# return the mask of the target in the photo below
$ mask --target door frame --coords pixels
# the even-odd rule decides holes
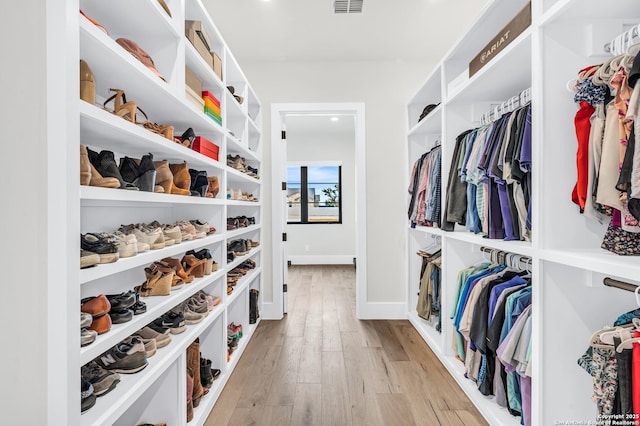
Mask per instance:
[[[367,274],[366,235],[366,160],[365,103],[276,103],[271,105],[271,148],[272,170],[272,247],[273,269],[273,306],[275,318],[283,318],[283,295],[282,280],[284,264],[281,247],[284,230],[284,206],[282,202],[282,182],[287,182],[284,174],[286,157],[281,140],[285,122],[284,117],[290,114],[349,114],[355,117],[355,156],[356,232],[356,317],[361,318],[367,298],[366,278]]]

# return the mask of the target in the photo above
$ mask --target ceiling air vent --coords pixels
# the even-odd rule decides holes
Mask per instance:
[[[363,5],[363,0],[334,0],[334,13],[338,14],[349,13],[361,13]]]

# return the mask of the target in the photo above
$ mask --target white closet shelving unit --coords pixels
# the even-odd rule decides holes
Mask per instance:
[[[640,279],[640,263],[637,258],[617,256],[599,248],[606,226],[585,218],[571,201],[571,191],[576,180],[575,157],[577,146],[573,121],[577,108],[566,85],[585,66],[597,64],[610,56],[603,46],[632,25],[640,23],[640,8],[635,0],[622,0],[613,7],[599,0],[532,0],[532,25],[472,77],[468,78],[468,62],[527,4],[525,0],[490,0],[468,31],[435,68],[407,105],[408,131],[407,139],[409,167],[438,140],[442,140],[442,201],[444,205],[449,170],[456,139],[460,132],[480,126],[480,116],[494,106],[531,87],[533,123],[533,229],[531,242],[493,240],[479,237],[457,225],[454,233],[428,227],[408,228],[408,318],[491,425],[518,425],[520,420],[480,393],[472,382],[463,376],[464,369],[451,347],[454,330],[450,315],[457,271],[482,259],[480,247],[484,246],[531,257],[533,277],[533,336],[532,425],[547,425],[566,420],[595,420],[598,411],[591,399],[592,379],[577,363],[594,331],[612,323],[620,313],[637,308],[633,294],[603,286],[602,279],[606,276],[637,283]],[[442,238],[442,330],[438,333],[434,326],[437,320],[425,321],[416,314],[416,307],[421,259],[415,254],[418,249],[430,244],[435,235]],[[418,118],[424,106],[442,103],[418,124]]]
[[[221,297],[221,303],[200,323],[188,326],[185,332],[172,336],[172,342],[149,359],[148,367],[135,374],[121,374],[121,381],[114,390],[97,399],[95,406],[80,415],[80,393],[70,391],[68,397],[78,409],[69,414],[70,424],[89,425],[129,425],[165,422],[172,425],[186,425],[186,348],[199,337],[202,356],[212,360],[212,368],[220,368],[221,374],[195,411],[190,425],[203,425],[259,323],[249,325],[249,289],[262,289],[262,246],[255,248],[227,263],[226,243],[238,238],[262,241],[262,202],[231,201],[226,198],[227,188],[240,189],[261,199],[261,181],[226,166],[227,154],[244,156],[250,165],[262,172],[261,121],[261,104],[203,4],[200,0],[166,0],[173,16],[168,15],[156,0],[115,1],[81,0],[79,5],[84,13],[108,29],[109,35],[80,15],[77,33],[79,50],[69,68],[69,73],[77,73],[79,59],[85,59],[95,75],[98,105],[91,105],[78,99],[79,137],[67,143],[83,143],[95,151],[110,150],[118,157],[125,155],[136,158],[151,152],[155,160],[167,160],[171,163],[187,162],[188,166],[219,178],[220,192],[215,199],[81,186],[77,190],[81,222],[69,233],[113,232],[122,224],[157,221],[164,223],[194,219],[208,222],[217,229],[213,235],[79,271],[77,281],[80,297],[120,293],[144,282],[144,266],[168,256],[180,258],[190,249],[208,248],[220,266],[217,272],[196,280],[170,295],[141,298],[147,305],[147,312],[126,323],[116,325],[87,347],[70,349],[70,359],[77,360],[78,377],[82,366],[200,290]],[[108,88],[119,88],[147,114],[150,121],[174,125],[177,137],[189,127],[220,147],[219,162],[104,111],[99,105],[109,96]],[[222,125],[217,124],[185,97],[185,64],[202,80],[203,89],[212,92],[221,102]],[[219,78],[201,57],[184,35],[184,20],[202,21],[212,41],[211,48],[223,61],[223,80]],[[148,52],[167,82],[161,80],[114,41],[120,37],[131,39]],[[246,259],[253,259],[258,266],[240,279],[231,295],[227,295],[226,273]],[[227,362],[227,325],[232,322],[243,325],[243,337]],[[226,231],[226,218],[238,216],[256,217],[254,226]],[[232,86],[245,101],[240,105],[225,87]],[[77,299],[70,306],[80,306]]]

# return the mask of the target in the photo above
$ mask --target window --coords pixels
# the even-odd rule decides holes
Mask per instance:
[[[341,165],[295,166],[289,165],[287,169],[287,223],[294,224],[342,223],[341,194]]]

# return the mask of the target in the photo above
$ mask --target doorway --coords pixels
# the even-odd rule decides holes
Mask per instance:
[[[273,193],[272,207],[273,221],[273,307],[276,311],[275,317],[281,318],[287,311],[287,267],[288,261],[316,264],[331,263],[353,263],[356,268],[356,317],[360,317],[362,303],[366,300],[366,238],[365,137],[364,104],[337,104],[273,104],[271,113]],[[313,151],[306,160],[299,157],[301,149],[291,150],[297,152],[295,161],[288,161],[287,157],[289,133],[288,123],[296,134],[304,125],[331,119],[344,126],[349,122],[353,133],[353,168],[348,185],[356,202],[339,203],[341,191],[347,188],[347,182],[341,180],[343,176],[343,165],[340,159],[324,156],[320,161],[317,150],[315,161]],[[332,244],[337,244],[338,227],[345,228],[347,217],[354,218],[352,225],[355,232],[354,246],[331,252]],[[315,234],[315,245],[301,240],[300,231],[304,227],[312,232],[306,236]],[[291,183],[300,188],[287,188],[287,180]],[[319,180],[327,181],[318,186],[312,183]],[[297,236],[289,242],[289,234]],[[321,143],[310,138],[311,143]],[[318,173],[322,174],[323,179],[318,179]],[[291,248],[294,252],[289,254]]]

